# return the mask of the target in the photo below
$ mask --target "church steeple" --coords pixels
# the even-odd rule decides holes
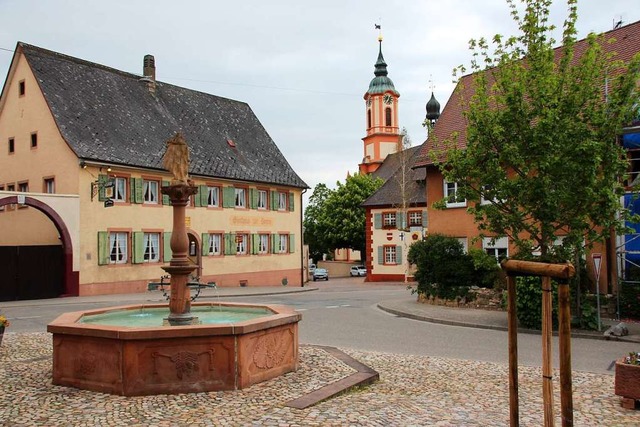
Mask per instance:
[[[366,135],[363,139],[364,145],[364,154],[362,162],[359,166],[360,173],[372,173],[381,165],[387,155],[397,152],[401,149],[401,141],[398,120],[398,101],[400,94],[395,88],[393,82],[388,76],[387,64],[382,53],[382,34],[378,36],[379,50],[374,70],[375,77],[370,81],[369,87],[364,96],[366,107]],[[377,29],[381,27],[376,24]]]

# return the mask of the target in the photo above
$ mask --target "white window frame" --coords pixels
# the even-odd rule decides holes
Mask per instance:
[[[461,201],[455,201],[450,202],[451,195],[455,199],[453,200],[457,200],[458,196],[459,186],[459,182],[449,182],[445,180],[443,182],[443,188],[444,196],[446,199],[446,207],[449,208],[462,207],[466,207],[466,199]],[[453,191],[451,194],[451,189]]]
[[[220,187],[216,186],[207,186],[207,206],[210,207],[219,207],[220,205]]]
[[[280,254],[288,253],[289,236],[286,234],[279,234],[278,237],[278,245],[277,252]]]
[[[234,188],[235,206],[237,208],[246,208],[246,189],[244,188]]]
[[[383,228],[393,228],[397,227],[397,213],[395,212],[383,212],[382,216],[383,220]]]
[[[384,261],[384,265],[397,265],[397,249],[395,245],[385,245],[384,247],[383,245]]]
[[[422,211],[409,211],[408,217],[409,225],[410,227],[415,226],[422,226]]]
[[[268,193],[266,190],[262,190],[258,189],[258,191],[257,209],[267,209],[268,203]]]
[[[258,249],[258,254],[267,254],[269,251],[269,234],[259,234]]]
[[[245,255],[249,252],[247,252],[248,234],[241,233],[236,235],[236,254],[239,255]],[[242,239],[238,239],[238,237],[242,237]]]
[[[128,252],[129,232],[109,232],[109,264],[124,264],[128,263]]]
[[[55,179],[53,178],[45,178],[44,181],[45,193],[50,194],[55,194]]]
[[[498,263],[501,259],[501,253],[503,253],[505,258],[509,256],[509,242],[507,237],[497,238],[494,243],[491,242],[492,238],[488,237],[484,237],[482,241],[482,247],[484,251],[490,255],[493,255],[496,259]]]
[[[209,240],[208,255],[214,255],[212,256],[222,255],[222,233],[209,233]]]
[[[287,210],[287,198],[288,194],[285,192],[278,192],[278,210],[282,211]]]
[[[465,254],[468,253],[468,238],[466,237],[457,237],[456,239],[460,242],[463,248],[463,251]]]
[[[143,236],[143,244],[145,249],[143,256],[143,262],[148,263],[155,263],[160,262],[160,233],[149,233],[145,232]]]
[[[159,182],[157,181],[143,179],[143,204],[158,204],[158,200]]]
[[[127,178],[121,177],[113,177],[114,186],[112,190],[112,195],[111,199],[116,202],[127,202]]]

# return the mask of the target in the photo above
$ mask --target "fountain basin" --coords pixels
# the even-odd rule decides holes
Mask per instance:
[[[137,311],[147,309],[164,308],[168,316],[169,310],[166,304],[131,305],[65,313],[49,324],[46,330],[53,334],[53,384],[127,396],[161,394],[168,394],[241,389],[298,369],[298,324],[302,316],[291,308],[283,306],[201,302],[191,304],[194,312],[208,307],[212,310],[219,306],[225,309],[237,308],[241,311],[256,311],[264,313],[252,319],[229,323],[207,324],[180,326],[155,326],[133,327],[98,324],[85,321],[93,316],[100,316],[115,311]]]

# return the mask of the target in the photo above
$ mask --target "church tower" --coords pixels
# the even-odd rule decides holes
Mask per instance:
[[[400,94],[396,90],[392,81],[388,76],[387,66],[382,53],[382,35],[378,35],[379,52],[374,71],[375,77],[371,80],[368,90],[364,95],[366,120],[366,135],[363,139],[364,153],[362,162],[359,166],[359,173],[368,174],[377,170],[387,156],[401,150],[402,140],[399,129],[398,116],[398,101]]]

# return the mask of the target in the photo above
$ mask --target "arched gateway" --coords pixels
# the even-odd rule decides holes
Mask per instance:
[[[24,195],[8,195],[9,193],[0,194],[0,208],[9,205],[17,204],[29,206],[34,208],[45,214],[53,223],[59,234],[62,245],[63,259],[63,266],[62,270],[63,282],[63,292],[61,296],[79,296],[79,273],[77,267],[74,269],[74,239],[78,244],[77,231],[75,231],[76,239],[72,238],[72,234],[63,219],[63,216],[77,228],[78,201],[76,196],[45,194],[39,195],[31,194],[30,196]],[[58,210],[64,213],[59,215]],[[54,207],[57,206],[58,212]]]

